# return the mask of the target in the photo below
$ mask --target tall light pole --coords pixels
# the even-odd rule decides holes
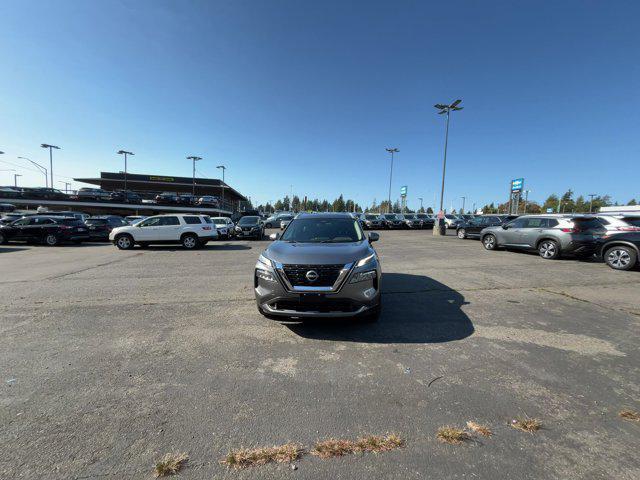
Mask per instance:
[[[193,161],[193,174],[192,193],[195,197],[195,166],[196,162],[202,160],[202,157],[196,156],[187,156],[186,158]]]
[[[26,157],[19,156],[16,158],[21,159],[23,159],[28,161],[39,169],[40,172],[44,174],[45,178],[45,187],[47,188],[49,187],[48,180],[48,173],[47,169],[43,166],[37,163]]]
[[[418,198],[420,201],[420,209],[422,212],[423,208],[423,199],[422,197],[418,197]]]
[[[65,193],[68,193],[70,185],[71,185],[71,183],[62,181],[60,181],[58,182],[65,185]]]
[[[127,189],[127,163],[128,155],[134,156],[134,153],[128,151],[120,150],[116,152],[117,154],[124,155],[125,168],[124,169],[124,190],[126,193]],[[125,199],[128,198],[125,192]]]
[[[589,213],[592,213],[593,199],[598,194],[588,194],[588,195],[590,198],[590,204]]]
[[[223,170],[222,171],[222,178],[223,176],[222,183],[222,201],[224,207],[225,197],[225,185],[226,187],[225,180],[225,176],[226,168],[228,168],[224,165],[219,165],[215,168]]]
[[[47,148],[49,149],[50,157],[50,166],[49,170],[50,178],[50,183],[52,189],[54,184],[53,175],[53,169],[52,150],[55,149],[60,149],[60,147],[58,146],[43,143],[41,146],[43,148]]]
[[[443,203],[446,168],[446,162],[448,142],[448,135],[450,115],[450,111],[457,111],[463,109],[463,107],[458,107],[462,100],[458,99],[449,105],[439,104],[434,105],[434,107],[440,110],[437,114],[446,114],[446,118],[445,141],[444,150],[443,167],[442,180],[440,202],[440,208],[438,214],[439,218],[443,215]],[[441,235],[441,223],[444,223],[444,218],[440,218],[438,222],[434,222],[434,235]]]
[[[462,198],[462,204],[461,213],[464,214],[464,210],[466,198],[465,196],[460,197]]]
[[[391,213],[391,196],[392,178],[393,168],[394,158],[394,154],[399,152],[399,149],[395,148],[385,148],[385,150],[391,154],[390,178],[389,181],[388,203],[388,212],[386,213]]]
[[[14,185],[15,187],[19,186],[17,184],[17,178],[23,176],[20,174],[14,174]]]
[[[528,194],[532,191],[528,190],[525,190],[525,200],[523,214],[526,214],[528,201]]]

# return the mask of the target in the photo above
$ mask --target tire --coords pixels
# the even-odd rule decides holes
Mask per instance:
[[[465,239],[467,238],[465,229],[463,228],[459,229],[458,228],[457,235],[460,240],[461,239]]]
[[[271,223],[267,223],[265,226],[265,228],[270,228],[268,229],[272,228],[272,224]]]
[[[202,240],[200,241],[199,242],[199,246],[202,247],[206,246],[208,242],[208,240]]]
[[[190,250],[198,248],[198,247],[200,243],[198,238],[197,235],[193,234],[186,234],[182,236],[181,241],[183,248]]]
[[[135,245],[134,239],[131,235],[127,234],[123,234],[115,237],[115,244],[118,249],[122,250],[126,250],[133,249]]]
[[[611,268],[617,270],[630,270],[636,265],[637,259],[637,254],[633,248],[621,245],[612,247],[606,250],[604,257],[605,263]]]
[[[497,240],[494,234],[488,234],[483,237],[482,241],[483,245],[486,250],[496,250],[497,248]]]
[[[59,240],[58,236],[52,233],[50,233],[45,235],[43,239],[43,243],[47,246],[55,246],[59,244]]]
[[[560,256],[560,248],[557,242],[553,240],[544,240],[539,243],[538,248],[538,252],[541,257],[545,259],[550,260],[558,259]]]
[[[75,240],[72,242],[76,245],[81,245],[83,241],[81,240]]]
[[[0,234],[0,244],[4,244],[3,245],[8,243],[8,242],[5,236],[1,233]]]

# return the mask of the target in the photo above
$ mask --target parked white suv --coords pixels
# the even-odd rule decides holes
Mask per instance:
[[[118,248],[124,250],[133,248],[137,243],[144,248],[150,244],[180,244],[187,249],[194,249],[204,245],[209,241],[218,238],[217,230],[209,216],[192,214],[166,214],[149,217],[132,225],[115,228],[111,231],[109,238]]]
[[[215,226],[219,235],[225,239],[229,239],[233,235],[234,231],[234,224],[230,218],[226,217],[215,217],[211,219]]]

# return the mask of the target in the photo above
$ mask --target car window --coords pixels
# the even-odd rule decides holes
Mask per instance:
[[[141,227],[145,227],[158,226],[162,217],[153,217],[144,220],[138,224]]]
[[[178,217],[175,217],[171,216],[169,217],[160,217],[160,221],[159,225],[164,226],[173,226],[180,225],[180,221],[179,221]]]
[[[548,228],[553,228],[559,225],[559,224],[558,220],[554,219],[547,219],[546,226]]]
[[[89,218],[84,222],[88,225],[105,225],[107,222],[107,220],[103,219],[93,219]]]
[[[39,225],[52,224],[56,223],[51,219],[47,218],[35,218],[34,220],[34,224]]]
[[[200,218],[195,216],[186,216],[184,217],[183,217],[186,224],[192,225],[195,224],[200,224],[202,223]]]
[[[602,229],[603,227],[602,223],[598,219],[594,218],[573,218],[574,227],[581,231]]]
[[[246,217],[242,217],[239,221],[239,225],[254,225],[258,223],[259,219],[258,217],[252,216],[244,216]],[[284,216],[283,218],[282,216],[282,220],[285,220]]]
[[[640,217],[626,217],[622,219],[631,226],[640,227]]]
[[[282,237],[283,241],[307,243],[331,243],[354,242],[361,241],[364,237],[359,223],[356,219],[340,218],[305,218],[294,220],[285,231]]]
[[[529,219],[524,219],[524,227],[522,228],[542,228],[546,227],[547,224],[546,219],[540,218],[527,218]]]
[[[510,228],[523,228],[525,224],[526,219],[519,218],[508,223],[507,226]]]
[[[211,218],[207,216],[205,216],[204,218],[203,216],[205,223],[209,224],[212,224],[213,222]]]

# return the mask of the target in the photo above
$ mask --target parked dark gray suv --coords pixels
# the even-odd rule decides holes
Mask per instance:
[[[375,232],[366,237],[358,220],[347,214],[300,214],[288,225],[283,234],[272,234],[271,239],[275,240],[260,256],[256,264],[254,274],[254,287],[258,310],[267,317],[275,319],[321,317],[358,317],[368,321],[377,321],[381,307],[380,283],[381,271],[377,255],[370,243],[380,238]]]
[[[543,259],[556,259],[565,254],[570,254],[581,257],[587,257],[593,255],[596,250],[596,241],[607,232],[602,224],[595,218],[583,216],[530,216],[523,216],[502,225],[484,228],[479,235],[486,250],[494,250],[500,247],[506,247],[536,250]]]

